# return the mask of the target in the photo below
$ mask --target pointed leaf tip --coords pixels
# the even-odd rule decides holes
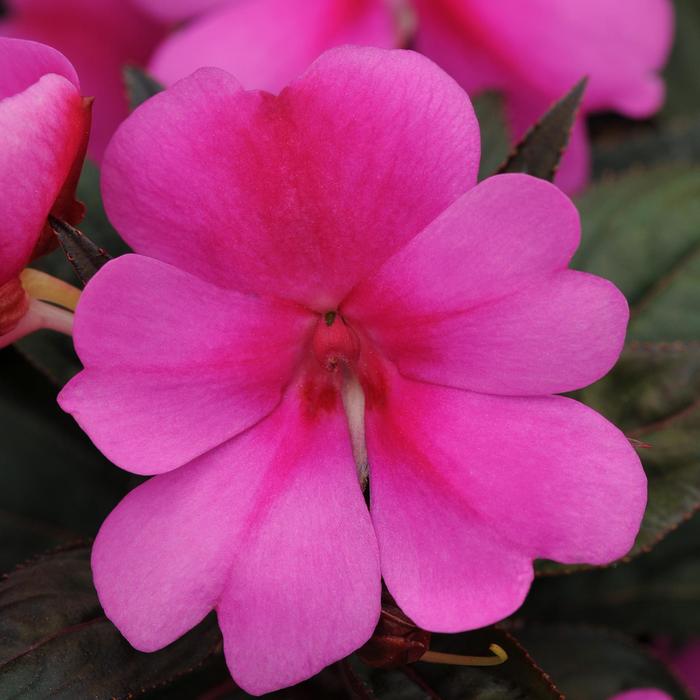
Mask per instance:
[[[553,105],[547,113],[533,126],[516,146],[504,164],[499,168],[498,173],[526,173],[552,182],[562,157],[568,144],[589,78],[583,77],[567,95]]]
[[[49,223],[57,238],[68,260],[82,284],[85,285],[103,265],[104,265],[112,258],[104,249],[98,246],[80,231],[64,221],[49,216]]]

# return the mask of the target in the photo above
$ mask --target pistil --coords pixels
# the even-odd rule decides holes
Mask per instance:
[[[352,451],[356,466],[359,482],[364,492],[368,481],[368,464],[365,434],[365,398],[363,389],[357,375],[357,361],[360,351],[359,338],[336,311],[328,311],[319,321],[312,343],[314,354],[323,369],[338,376],[341,397],[350,435]]]

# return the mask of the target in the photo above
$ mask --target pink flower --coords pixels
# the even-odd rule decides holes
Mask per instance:
[[[515,135],[520,137],[547,109],[551,103],[566,93],[585,75],[589,78],[581,116],[574,129],[571,146],[564,158],[557,183],[568,191],[580,189],[589,177],[590,159],[584,117],[591,112],[614,111],[632,118],[645,118],[657,111],[663,101],[664,85],[657,73],[662,68],[669,53],[673,32],[673,9],[670,0],[527,0],[416,0],[420,18],[416,48],[435,60],[450,73],[472,94],[488,89],[498,89],[506,94],[510,121]]]
[[[142,7],[151,11],[155,16],[171,19],[195,18],[163,42],[154,54],[150,68],[157,78],[168,84],[188,75],[201,66],[215,66],[233,72],[246,88],[264,89],[277,92],[306,69],[324,50],[344,44],[357,44],[391,48],[401,43],[400,15],[398,4],[404,0],[177,0],[138,0]]]
[[[0,35],[36,40],[51,45],[66,55],[76,67],[81,78],[84,94],[96,97],[90,151],[91,157],[99,161],[108,142],[117,126],[129,113],[122,77],[123,65],[131,63],[141,65],[146,63],[153,48],[164,34],[163,28],[148,15],[140,11],[131,0],[8,0],[9,17],[0,22]]]
[[[49,214],[75,224],[83,217],[84,209],[73,197],[82,165],[90,127],[90,101],[82,99],[76,71],[65,57],[50,47],[28,41],[0,38],[0,132],[3,136],[0,146],[0,188],[3,194],[0,205],[0,348],[38,328],[47,327],[65,331],[70,329],[72,314],[28,297],[20,277],[31,260],[51,248],[54,238],[46,220]],[[68,286],[55,280],[62,290]],[[41,276],[38,282],[45,282],[48,276]],[[35,284],[40,272],[30,280]]]
[[[93,578],[106,613],[136,648],[151,651],[170,643],[216,608],[232,675],[245,690],[258,694],[300,681],[362,645],[371,635],[380,611],[380,576],[407,615],[428,630],[453,631],[485,626],[514,612],[529,591],[534,557],[599,564],[621,557],[634,541],[645,504],[645,476],[626,437],[601,416],[571,399],[550,395],[586,385],[608,372],[621,350],[628,313],[624,297],[606,280],[566,269],[579,240],[579,219],[573,204],[554,185],[523,175],[502,175],[476,185],[479,150],[478,125],[466,94],[431,62],[414,52],[344,48],[328,52],[279,95],[244,91],[234,78],[218,69],[203,69],[141,106],[119,129],[105,157],[103,173],[107,214],[137,253],[110,262],[87,285],[77,311],[74,338],[85,369],[61,392],[60,401],[112,461],[131,472],[157,475],[129,494],[104,523],[93,549]],[[368,464],[371,516],[361,494]]]
[[[671,696],[665,692],[658,689],[650,688],[641,688],[639,689],[630,690],[613,696],[610,700],[672,700]]]

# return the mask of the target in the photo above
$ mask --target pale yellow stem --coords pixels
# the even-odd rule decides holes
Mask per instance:
[[[20,275],[22,285],[30,297],[55,304],[74,312],[81,293],[79,289],[47,273],[27,267]]]
[[[495,655],[490,657],[466,656],[437,652],[428,650],[421,658],[420,661],[443,664],[467,666],[495,666],[503,664],[508,660],[508,656],[504,649],[497,644],[491,644],[488,649]]]
[[[8,346],[28,335],[42,329],[47,329],[60,332],[66,335],[72,335],[73,321],[74,314],[67,310],[32,298],[29,303],[29,307],[27,312],[13,329],[4,335],[0,335],[0,349]]]

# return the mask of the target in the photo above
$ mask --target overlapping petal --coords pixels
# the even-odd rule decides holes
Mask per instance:
[[[72,83],[79,91],[80,85],[76,71],[70,62],[57,50],[49,46],[35,42],[4,38],[0,42],[0,100],[21,92],[35,83],[46,74],[53,74],[62,76]]]
[[[625,554],[633,544],[646,502],[645,476],[638,458],[623,434],[591,409],[563,397],[501,398],[429,385],[396,378],[390,379],[390,398],[384,409],[368,413],[368,447],[371,472],[372,516],[379,543],[383,577],[400,606],[418,624],[429,629],[451,631],[480,626],[500,619],[519,607],[530,583],[530,560],[539,557],[568,562],[607,563]]]
[[[151,62],[151,72],[168,85],[203,66],[214,66],[231,72],[247,89],[262,89],[277,92],[301,74],[325,50],[348,43],[389,48],[397,46],[398,33],[389,5],[382,0],[240,0],[223,4],[179,30],[160,45]]]
[[[59,0],[9,0],[8,17],[0,22],[0,34],[43,42],[61,51],[75,66],[80,77],[83,95],[95,97],[94,116],[89,149],[91,157],[99,161],[109,140],[120,122],[128,116],[128,105],[122,77],[123,67],[128,64],[145,65],[152,50],[164,33],[164,28],[136,7],[130,0]]]
[[[376,540],[357,478],[344,416],[340,412],[322,413],[313,421],[293,414],[292,423],[278,429],[279,459],[267,479],[244,542],[231,567],[231,574],[218,608],[219,620],[225,639],[225,653],[234,678],[247,691],[258,694],[302,681],[332,662],[349,655],[371,636],[380,612],[380,574]]]
[[[230,75],[213,69],[199,71],[142,106],[121,126],[106,156],[103,172],[103,188],[108,214],[127,241],[139,252],[159,258],[223,286],[289,298],[322,312],[335,307],[351,288],[421,230],[474,183],[479,155],[478,127],[469,100],[452,80],[421,56],[404,50],[387,53],[377,49],[343,48],[328,52],[277,98],[263,93],[244,92]]]
[[[54,206],[86,139],[89,118],[68,63],[48,47],[3,38],[0,42],[0,56],[3,66],[0,77],[6,80],[0,88],[4,97],[0,102],[0,131],[4,134],[0,157],[0,185],[3,195],[0,205],[0,218],[3,222],[0,228],[0,285],[15,277],[27,264],[44,228],[48,214]],[[40,76],[43,69],[62,72]]]
[[[81,297],[74,332],[75,346],[86,369],[66,386],[59,397],[60,405],[74,416],[100,449],[119,466],[138,473],[151,474],[172,470],[241,432],[271,411],[280,400],[282,390],[291,380],[316,318],[294,305],[249,297],[216,287],[162,262],[129,254],[107,264],[90,283]]]
[[[128,495],[104,523],[92,551],[95,585],[106,613],[136,648],[149,652],[167,645],[203,618],[211,608],[217,608],[229,665],[239,685],[256,694],[302,680],[361,645],[371,635],[379,613],[380,574],[374,534],[357,481],[343,415],[327,413],[310,422],[303,414],[294,390],[282,406],[258,426],[181,469],[154,478]]]
[[[594,276],[565,270],[579,239],[579,219],[573,204],[554,186],[525,175],[506,175],[488,179],[469,192],[352,293],[341,309],[350,321],[361,326],[406,376],[492,394],[551,394],[585,386],[606,373],[620,355],[629,311],[623,295],[610,283]]]

